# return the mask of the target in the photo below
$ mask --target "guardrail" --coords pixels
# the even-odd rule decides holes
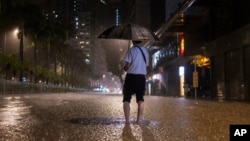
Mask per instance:
[[[77,88],[66,87],[64,86],[50,84],[38,83],[23,82],[7,80],[3,79],[0,79],[0,94],[17,94],[34,93],[52,93],[69,92],[76,92],[81,90]]]

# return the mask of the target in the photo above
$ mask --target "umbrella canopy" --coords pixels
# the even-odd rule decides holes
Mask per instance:
[[[133,40],[138,40],[142,41],[147,40],[155,41],[158,40],[157,36],[152,32],[146,28],[135,24],[130,23],[128,24],[117,26],[113,26],[107,29],[101,33],[98,37],[98,38],[111,39],[116,39]]]

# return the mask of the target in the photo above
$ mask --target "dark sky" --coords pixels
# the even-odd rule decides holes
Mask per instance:
[[[31,2],[32,2],[42,7],[42,8],[49,9],[51,6],[51,4],[53,0],[43,0],[35,1],[31,0]]]
[[[114,5],[105,5],[100,2],[100,0],[86,0],[86,11],[88,11],[92,12],[96,20],[97,24],[99,24],[106,27],[115,24],[115,19],[114,21],[115,15],[115,10],[113,6]],[[52,5],[53,1],[56,1],[54,0],[40,0],[38,1],[31,1],[34,2],[36,4],[37,4],[43,8],[49,10],[53,9],[51,5]],[[112,2],[111,0],[110,2]]]

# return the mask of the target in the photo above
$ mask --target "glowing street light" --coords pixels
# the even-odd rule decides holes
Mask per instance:
[[[14,30],[14,34],[17,35],[18,35],[19,31],[18,27],[17,29]]]

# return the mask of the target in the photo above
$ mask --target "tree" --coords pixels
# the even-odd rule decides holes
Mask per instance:
[[[2,22],[1,26],[6,28],[7,29],[13,26],[18,26],[19,28],[19,32],[18,36],[20,40],[20,53],[19,58],[20,56],[21,65],[23,65],[23,36],[28,34],[30,33],[35,41],[36,42],[37,38],[37,34],[41,24],[41,19],[43,19],[43,17],[39,7],[31,3],[27,0],[9,0],[11,1],[5,1],[3,4],[4,10],[5,11],[1,12],[0,17],[3,22]],[[21,80],[22,80],[23,74],[23,66],[22,68],[21,66],[20,75]],[[36,43],[35,45],[36,48]]]
[[[0,57],[0,66],[2,75],[4,72],[5,76],[5,79],[10,79],[17,74],[17,71],[20,67],[20,62],[17,57],[11,54],[1,54]]]
[[[15,58],[19,61],[15,71],[19,70],[21,75],[30,76],[30,80],[33,79],[32,75],[34,75],[34,82],[38,82],[39,79],[44,79],[48,84],[48,81],[60,82],[69,83],[76,85],[82,84],[84,79],[82,75],[84,71],[90,71],[85,68],[89,68],[87,64],[85,64],[83,59],[84,57],[82,52],[72,47],[68,43],[68,35],[72,30],[72,26],[69,21],[64,22],[53,19],[46,20],[39,7],[31,2],[30,0],[0,0],[1,4],[0,13],[0,29],[8,30],[14,27],[20,27],[21,34],[19,34],[20,42],[20,58]],[[34,56],[33,60],[26,61],[22,59],[23,51],[23,36],[31,37],[32,41],[32,45],[34,52]],[[1,66],[5,71],[9,71],[13,67],[12,63],[6,66]],[[61,72],[58,74],[58,68],[61,68]],[[16,71],[15,74],[19,74]]]

